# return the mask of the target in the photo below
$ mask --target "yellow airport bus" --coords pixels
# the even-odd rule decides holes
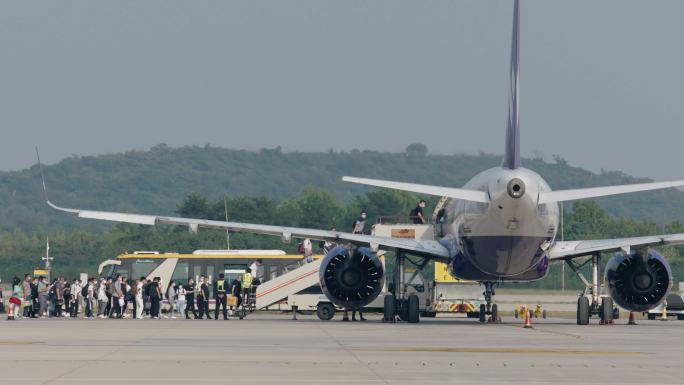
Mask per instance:
[[[133,280],[144,276],[149,278],[160,277],[165,289],[167,284],[172,280],[185,283],[190,276],[197,282],[200,276],[208,277],[211,289],[211,285],[221,272],[229,282],[245,273],[246,269],[250,267],[254,268],[254,264],[258,259],[262,262],[252,274],[263,283],[273,278],[299,267],[303,260],[303,256],[299,254],[287,254],[281,250],[196,250],[192,254],[162,253],[155,251],[140,251],[119,255],[114,259],[106,260],[99,265],[98,271],[99,277],[113,277],[117,275]]]

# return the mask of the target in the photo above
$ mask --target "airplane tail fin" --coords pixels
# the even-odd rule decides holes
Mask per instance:
[[[519,95],[519,0],[515,0],[514,6],[511,52],[510,75],[509,106],[508,115],[505,153],[502,166],[509,169],[515,169],[521,167],[520,150],[519,103],[518,105]]]

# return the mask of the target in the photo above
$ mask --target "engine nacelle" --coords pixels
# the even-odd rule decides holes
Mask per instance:
[[[359,308],[371,303],[380,293],[384,284],[384,270],[380,258],[368,248],[358,248],[351,250],[345,247],[339,246],[329,252],[324,258],[321,265],[319,274],[321,287],[325,295],[337,306],[348,308]]]
[[[625,309],[638,312],[647,311],[659,305],[665,298],[672,286],[672,273],[669,265],[663,256],[654,250],[634,251],[628,255],[617,254],[609,260],[605,270],[606,285],[615,303]]]

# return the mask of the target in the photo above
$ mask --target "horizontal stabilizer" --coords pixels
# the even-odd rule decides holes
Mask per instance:
[[[348,182],[372,186],[412,192],[437,196],[442,196],[457,199],[485,203],[489,202],[488,194],[483,191],[471,190],[436,186],[399,182],[351,177],[344,176],[341,180]]]
[[[590,188],[554,191],[541,193],[539,195],[539,204],[583,199],[628,193],[661,189],[684,186],[684,180],[679,181],[647,183],[626,185],[613,186]]]

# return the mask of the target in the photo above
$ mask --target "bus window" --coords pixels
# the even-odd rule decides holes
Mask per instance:
[[[150,259],[137,259],[132,265],[132,279],[137,279],[141,277],[148,277],[152,272],[159,264],[157,261]]]
[[[210,294],[210,299],[213,295],[213,287],[214,269],[215,269],[213,265],[207,265],[207,275],[206,273]]]
[[[176,283],[182,283],[186,282],[189,277],[189,263],[187,262],[178,262],[174,271],[172,278],[175,282]]]
[[[225,276],[225,278],[228,282],[232,282],[234,280],[239,276],[241,277],[246,271],[247,266],[243,264],[224,264],[224,268],[223,272]]]

